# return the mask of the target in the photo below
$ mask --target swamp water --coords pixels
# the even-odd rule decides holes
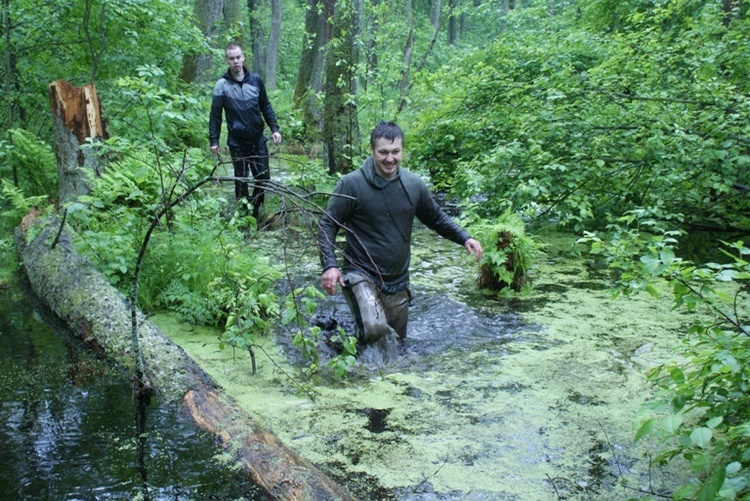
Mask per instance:
[[[0,500],[147,499],[155,500],[226,499],[267,500],[260,489],[234,470],[231,458],[221,452],[209,436],[198,431],[191,419],[173,407],[153,401],[146,411],[146,433],[138,440],[135,406],[127,376],[111,367],[57,326],[43,318],[16,284],[0,292]]]
[[[413,240],[412,281],[417,293],[411,311],[407,345],[399,361],[383,367],[358,367],[344,383],[327,382],[314,388],[314,399],[300,393],[287,375],[294,374],[297,358],[291,345],[293,333],[279,332],[275,339],[261,340],[257,349],[258,373],[252,376],[248,354],[239,350],[219,350],[216,331],[179,325],[165,316],[153,319],[257,419],[289,445],[347,487],[360,499],[405,500],[622,500],[646,496],[641,490],[667,494],[682,480],[682,469],[662,470],[650,464],[646,441],[633,445],[633,418],[649,393],[644,376],[651,367],[674,358],[686,320],[673,310],[668,297],[658,302],[649,296],[612,299],[602,278],[589,270],[583,261],[551,249],[532,272],[533,292],[525,297],[506,298],[480,292],[474,282],[478,266],[461,248],[419,227]],[[290,267],[295,287],[319,283],[319,269],[314,245],[307,238],[271,230],[258,233],[249,244],[275,250],[275,255],[297,256]],[[321,304],[317,314],[346,319],[350,313],[340,293]]]

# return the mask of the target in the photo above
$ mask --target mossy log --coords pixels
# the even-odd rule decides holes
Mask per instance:
[[[159,397],[169,401],[181,402],[198,425],[218,438],[246,468],[253,480],[279,499],[288,500],[346,500],[354,498],[348,492],[266,430],[217,385],[181,348],[173,343],[142,314],[138,313],[139,343],[146,370],[144,379],[148,380]],[[36,221],[35,214],[29,214],[15,232],[18,252],[32,288],[41,299],[70,329],[74,334],[98,352],[132,372],[135,365],[131,343],[131,314],[128,299],[108,283],[87,259],[77,254],[71,242],[70,229],[64,228],[60,231],[60,220]]]

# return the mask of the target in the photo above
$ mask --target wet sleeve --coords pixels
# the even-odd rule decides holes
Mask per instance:
[[[421,222],[441,236],[454,242],[460,245],[464,245],[471,237],[469,233],[456,223],[454,219],[443,211],[434,199],[426,186],[423,183],[420,192],[419,202],[416,215]]]
[[[336,237],[341,226],[345,224],[347,218],[351,210],[351,199],[344,197],[335,196],[335,195],[348,194],[344,180],[341,179],[334,190],[334,195],[329,200],[324,214],[319,223],[318,245],[320,254],[320,259],[323,270],[338,266],[336,258],[335,247]]]

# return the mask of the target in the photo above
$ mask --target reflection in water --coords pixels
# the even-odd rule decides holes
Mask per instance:
[[[0,291],[0,484],[0,499],[69,499],[132,498],[140,494],[146,499],[270,499],[260,489],[230,467],[208,435],[198,431],[188,416],[172,406],[153,402],[146,410],[147,421],[143,421],[145,435],[136,431],[136,408],[131,396],[131,386],[126,375],[111,368],[66,334],[44,322],[17,289]],[[143,448],[143,461],[139,463],[137,450]]]

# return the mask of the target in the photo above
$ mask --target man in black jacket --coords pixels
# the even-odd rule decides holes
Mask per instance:
[[[263,81],[258,74],[252,73],[244,66],[245,57],[240,46],[236,44],[231,44],[225,50],[226,60],[229,65],[227,72],[216,83],[213,92],[209,124],[209,138],[211,151],[218,155],[223,110],[226,116],[228,135],[227,142],[233,161],[235,178],[247,179],[251,173],[256,183],[251,198],[249,194],[247,181],[235,181],[235,193],[237,200],[247,199],[253,205],[253,216],[258,219],[264,200],[264,182],[270,179],[268,152],[264,135],[264,120],[271,130],[273,143],[279,144],[282,139],[274,110],[268,98]]]
[[[402,343],[406,336],[410,295],[409,268],[412,226],[415,217],[442,236],[465,247],[469,253],[481,260],[483,252],[481,244],[474,239],[437,205],[427,187],[420,177],[400,167],[403,150],[404,134],[396,124],[382,121],[371,133],[370,145],[372,154],[359,169],[342,177],[328,202],[325,214],[321,219],[318,241],[323,269],[322,286],[328,293],[335,294],[339,284],[355,318],[359,340],[366,343],[379,343],[383,338],[397,337]],[[346,231],[343,273],[337,262],[334,245],[340,227]]]

